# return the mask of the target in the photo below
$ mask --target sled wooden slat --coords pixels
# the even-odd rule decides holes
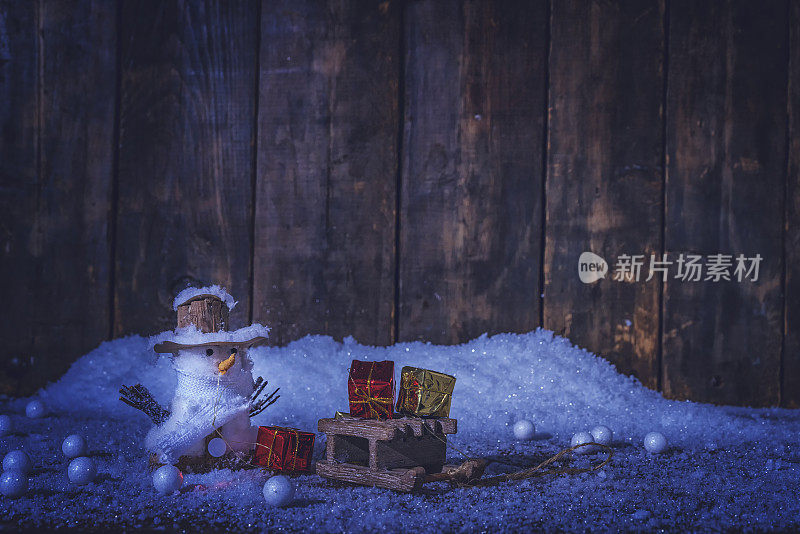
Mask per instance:
[[[317,474],[323,477],[362,485],[373,486],[404,492],[409,492],[420,488],[427,474],[441,473],[445,463],[447,435],[457,433],[457,420],[448,418],[372,420],[352,418],[337,419],[321,419],[318,424],[319,431],[326,433],[326,461],[317,463]]]
[[[413,435],[418,437],[422,435],[423,431],[422,427],[425,426],[431,431],[444,434],[457,434],[457,420],[448,418],[432,418],[428,419],[412,418],[403,418],[387,420],[361,419],[357,418],[335,419],[330,418],[318,420],[318,430],[327,434],[331,433],[369,438],[381,440],[392,440],[398,432],[403,433],[413,432]]]
[[[410,492],[420,489],[425,478],[426,472],[421,466],[409,469],[373,470],[366,467],[349,464],[331,464],[327,462],[317,462],[317,474],[323,477],[362,485],[379,487],[402,492]]]

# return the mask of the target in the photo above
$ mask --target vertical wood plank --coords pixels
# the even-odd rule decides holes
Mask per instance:
[[[513,3],[468,1],[422,1],[408,4],[406,19],[405,120],[402,161],[402,187],[400,235],[399,339],[451,343],[462,342],[486,332],[525,332],[537,327],[539,321],[542,161],[545,100],[547,13],[546,2]]]
[[[234,329],[248,320],[254,131],[258,10],[257,1],[230,2],[134,1],[122,2],[121,93],[115,307],[115,334],[147,333],[176,327],[171,303],[175,293],[189,284],[217,283],[226,287],[239,302],[230,315]]]
[[[658,380],[659,277],[648,281],[646,268],[640,281],[617,281],[613,279],[614,262],[621,254],[644,255],[649,265],[650,256],[661,254],[662,187],[664,4],[662,0],[609,2],[594,0],[553,2],[550,66],[550,108],[544,273],[544,327],[568,337],[571,341],[611,360],[622,373],[636,375],[644,384],[656,388]],[[596,253],[607,260],[610,274],[592,284],[585,284],[578,277],[578,259],[585,250]]]
[[[767,406],[778,402],[780,357],[782,334],[782,233],[784,209],[786,132],[787,2],[752,3],[747,1],[701,2],[672,0],[670,18],[670,69],[667,117],[668,169],[666,184],[665,249],[673,256],[683,253],[706,254],[762,255],[758,281],[682,281],[671,278],[664,287],[663,390],[669,396],[709,402]]]
[[[33,233],[37,248],[42,254],[38,268],[36,290],[32,295],[38,305],[34,336],[34,351],[38,358],[37,369],[41,374],[40,383],[59,377],[75,359],[97,346],[109,334],[110,221],[117,83],[117,8],[113,2],[82,0],[43,0],[41,6],[40,129],[40,190]]]
[[[6,4],[0,28],[0,54],[8,54],[2,60],[4,117],[13,118],[13,123],[5,124],[3,145],[11,153],[3,154],[4,184],[13,193],[2,197],[10,202],[2,212],[14,214],[15,221],[4,228],[4,253],[2,278],[10,282],[14,312],[2,321],[10,365],[4,366],[3,389],[14,394],[26,394],[60,376],[76,358],[91,349],[107,336],[109,327],[108,301],[109,281],[109,220],[116,82],[116,6],[112,3],[86,0],[44,1]]]
[[[327,2],[307,0],[263,3],[260,72],[258,171],[254,271],[254,319],[272,326],[271,341],[282,344],[308,333],[324,333],[338,338],[351,335],[364,344],[386,344],[392,342],[392,316],[394,292],[394,234],[398,120],[399,32],[399,2]]]
[[[784,292],[785,312],[785,337],[783,355],[783,363],[782,406],[793,408],[800,408],[800,172],[800,0],[791,0],[789,17],[790,39],[788,110],[789,130],[787,209],[787,220],[785,232],[785,255],[786,283]]]
[[[39,47],[37,37],[38,15],[35,2],[3,1],[0,5],[0,133],[2,141],[0,145],[0,180],[2,187],[0,198],[0,275],[5,282],[4,293],[14,309],[14,313],[8,313],[0,323],[0,334],[4,341],[3,360],[8,363],[0,368],[0,386],[2,393],[15,395],[21,382],[30,386],[35,356],[33,349],[33,320],[38,304],[29,297],[36,283],[34,266],[42,252],[32,241],[31,224],[36,208],[36,199],[39,188],[37,167],[38,163],[37,111]]]

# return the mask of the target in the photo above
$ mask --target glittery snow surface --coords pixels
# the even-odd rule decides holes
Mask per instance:
[[[76,362],[65,376],[36,395],[49,406],[49,416],[31,420],[24,416],[25,399],[5,399],[1,411],[12,416],[15,432],[0,439],[0,454],[22,447],[34,461],[29,494],[16,500],[0,497],[0,525],[8,528],[63,527],[259,531],[276,529],[327,532],[417,531],[636,530],[800,529],[800,412],[788,410],[732,408],[666,400],[629,377],[621,376],[609,363],[542,329],[531,334],[485,336],[463,345],[448,347],[409,342],[386,348],[363,347],[351,339],[338,343],[327,337],[308,337],[281,348],[253,348],[254,376],[262,375],[281,390],[281,399],[254,420],[256,424],[278,424],[315,432],[317,419],[347,410],[347,373],[351,359],[395,361],[397,374],[404,364],[428,368],[457,376],[451,415],[459,420],[459,431],[451,443],[469,455],[490,459],[489,474],[533,466],[568,445],[573,433],[603,424],[613,429],[615,455],[611,464],[599,471],[578,475],[540,477],[488,488],[454,488],[444,484],[428,485],[422,494],[406,495],[380,489],[335,484],[313,475],[297,477],[296,501],[284,509],[268,507],[261,490],[268,475],[260,471],[218,471],[201,475],[186,475],[182,492],[160,497],[152,486],[143,441],[151,425],[147,417],[118,401],[118,386],[142,383],[165,405],[176,384],[168,356],[157,356],[151,349],[154,339],[132,336],[105,343]],[[66,476],[67,460],[59,450],[64,436],[76,433],[84,435],[98,466],[97,481],[86,486],[71,486]],[[649,455],[642,446],[643,436],[652,430],[665,434],[671,448],[661,455]],[[536,425],[535,440],[522,442],[513,439],[512,424],[523,417]],[[598,452],[573,458],[570,465],[585,466],[605,458]],[[318,434],[316,459],[324,453],[324,436]],[[448,455],[453,464],[463,458],[453,450]]]

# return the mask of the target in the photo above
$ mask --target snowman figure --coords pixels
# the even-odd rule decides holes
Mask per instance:
[[[278,399],[277,390],[265,398],[258,399],[267,384],[261,377],[254,381],[248,349],[266,343],[268,328],[258,324],[235,331],[227,331],[229,313],[236,303],[226,291],[218,286],[185,289],[176,298],[173,306],[178,316],[178,328],[153,348],[158,353],[172,355],[172,364],[177,376],[177,385],[169,409],[162,408],[142,385],[122,386],[120,400],[144,412],[155,424],[146,437],[145,444],[155,464],[181,464],[185,467],[204,467],[215,461],[206,448],[211,439],[220,438],[225,442],[225,457],[247,463],[247,454],[253,451],[257,429],[250,424],[250,418],[260,413]]]

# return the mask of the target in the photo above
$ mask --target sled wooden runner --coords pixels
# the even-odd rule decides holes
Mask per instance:
[[[318,429],[327,435],[326,460],[316,463],[316,473],[323,477],[362,485],[373,486],[404,492],[410,492],[420,488],[428,475],[444,472],[445,463],[447,435],[457,433],[457,420],[448,418],[404,418],[384,420],[376,420],[344,417],[340,419],[319,419]]]

